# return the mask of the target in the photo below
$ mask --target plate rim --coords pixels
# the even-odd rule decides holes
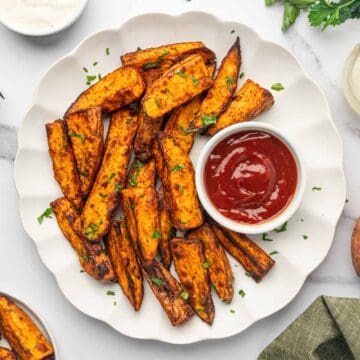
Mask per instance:
[[[17,134],[18,146],[14,163],[14,178],[15,184],[19,198],[19,206],[20,218],[23,228],[27,235],[35,244],[41,260],[48,269],[54,276],[58,285],[66,299],[78,310],[90,317],[101,321],[109,326],[119,333],[128,337],[141,340],[147,340],[179,345],[184,345],[202,342],[202,341],[217,340],[228,338],[240,334],[260,320],[268,317],[276,313],[284,308],[296,298],[310,274],[325,260],[333,243],[336,229],[345,205],[346,193],[346,180],[344,170],[343,143],[342,139],[333,119],[330,109],[328,101],[324,92],[317,82],[311,78],[297,58],[293,53],[282,45],[273,41],[266,40],[253,28],[243,23],[236,20],[230,20],[234,17],[226,18],[222,18],[206,11],[186,11],[177,13],[151,12],[129,17],[118,26],[106,28],[93,32],[81,41],[70,51],[49,66],[39,80],[32,96],[30,105],[24,115]],[[240,25],[257,36],[260,42],[280,47],[284,51],[294,60],[301,71],[303,76],[314,85],[324,101],[324,111],[326,110],[327,120],[337,138],[339,149],[339,163],[336,168],[339,172],[339,177],[341,177],[342,188],[338,190],[344,199],[343,204],[338,210],[331,232],[331,240],[326,249],[324,248],[323,257],[307,271],[303,271],[304,276],[295,293],[286,301],[274,310],[274,309],[259,317],[255,316],[249,324],[240,330],[235,330],[223,335],[215,337],[208,336],[187,340],[179,340],[168,337],[165,339],[154,336],[143,336],[139,335],[135,336],[123,330],[121,331],[114,327],[107,319],[103,319],[83,309],[79,309],[67,295],[63,288],[57,275],[50,268],[42,257],[37,243],[30,235],[25,225],[21,209],[21,191],[17,180],[18,178],[17,173],[19,153],[22,151],[20,138],[26,117],[35,105],[35,100],[42,83],[50,70],[65,59],[73,56],[85,42],[102,33],[109,32],[120,32],[127,23],[144,18],[159,16],[169,17],[174,20],[186,16],[195,16],[193,15],[206,16],[217,22],[222,24],[233,23]]]

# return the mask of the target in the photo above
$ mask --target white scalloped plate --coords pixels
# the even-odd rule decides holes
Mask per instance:
[[[81,311],[108,324],[118,331],[134,338],[153,339],[176,344],[186,344],[208,339],[224,338],[241,332],[255,322],[278,311],[290,302],[300,290],[306,278],[324,259],[331,245],[336,225],[345,201],[345,183],[342,165],[342,146],[340,137],[332,121],[327,102],[321,90],[304,72],[298,62],[287,50],[276,44],[264,41],[249,27],[233,22],[224,22],[210,15],[197,12],[174,16],[159,14],[149,14],[132,18],[119,28],[99,32],[84,40],[76,49],[53,65],[41,80],[30,108],[19,131],[18,140],[19,147],[15,165],[15,181],[19,193],[21,218],[26,231],[37,245],[41,258],[56,278],[61,289],[70,302]],[[259,237],[254,238],[267,252],[279,251],[274,257],[277,263],[267,277],[259,284],[246,276],[242,267],[230,258],[235,278],[234,283],[235,295],[231,305],[222,304],[214,294],[216,316],[212,326],[208,326],[195,317],[181,327],[173,328],[146,284],[144,302],[139,313],[134,312],[117,285],[100,284],[79,271],[80,266],[74,253],[62,235],[55,221],[46,219],[42,225],[37,224],[37,218],[54,198],[61,196],[60,189],[53,178],[51,161],[48,155],[44,124],[62,116],[68,106],[86,86],[84,66],[89,69],[89,74],[106,73],[119,66],[119,55],[140,48],[175,42],[201,40],[214,50],[220,61],[234,40],[236,35],[240,36],[245,76],[240,81],[240,86],[247,77],[268,88],[275,82],[281,82],[285,87],[284,91],[274,92],[275,104],[272,109],[257,118],[280,128],[295,144],[304,157],[308,178],[307,187],[301,207],[288,224],[288,231],[268,234],[275,241],[265,242]],[[194,162],[206,139],[198,139],[191,155]],[[116,291],[116,296],[106,296],[108,290]],[[238,293],[241,288],[247,293],[243,299]],[[110,48],[110,55],[106,57],[105,48]],[[322,191],[313,191],[312,187],[321,187]],[[97,60],[98,66],[91,66]]]

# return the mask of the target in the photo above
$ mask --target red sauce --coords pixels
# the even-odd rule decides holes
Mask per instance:
[[[257,131],[244,131],[234,134],[223,140],[212,150],[205,164],[205,185],[208,196],[220,213],[229,218],[242,223],[252,224],[266,221],[281,212],[289,203],[293,197],[296,189],[298,176],[296,163],[292,154],[286,145],[276,137],[266,132]]]

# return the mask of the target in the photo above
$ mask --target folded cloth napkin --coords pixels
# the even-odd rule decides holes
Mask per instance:
[[[349,360],[360,359],[360,299],[329,297],[331,296],[321,296],[281,334],[269,345],[263,351],[257,360]]]

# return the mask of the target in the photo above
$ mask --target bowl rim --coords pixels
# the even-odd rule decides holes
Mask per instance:
[[[27,29],[17,27],[15,24],[6,20],[0,15],[0,23],[10,30],[22,35],[35,37],[39,37],[51,35],[58,33],[64,30],[72,25],[78,20],[85,10],[85,9],[89,2],[89,0],[81,0],[82,3],[78,10],[74,12],[71,16],[69,16],[68,20],[58,26],[45,30],[25,30]]]
[[[211,138],[204,146],[200,154],[196,165],[195,178],[197,191],[200,201],[204,208],[211,218],[221,225],[235,232],[250,234],[257,234],[266,233],[271,231],[287,222],[294,214],[300,206],[305,191],[306,181],[306,172],[303,160],[301,155],[288,136],[274,126],[269,124],[257,121],[250,121],[232,125],[220,131]],[[241,223],[226,217],[217,210],[209,198],[204,181],[204,170],[206,161],[211,151],[223,140],[231,135],[246,130],[255,130],[267,132],[279,139],[290,151],[296,163],[298,172],[298,179],[296,189],[293,197],[289,204],[279,213],[268,220],[259,223],[251,224]]]
[[[41,325],[44,331],[44,335],[51,343],[53,347],[54,351],[54,359],[59,360],[60,358],[59,352],[57,346],[54,336],[47,323],[42,316],[38,311],[32,304],[27,301],[22,300],[15,296],[5,291],[0,290],[0,295],[4,296],[9,299],[22,308],[22,310],[34,320]]]

